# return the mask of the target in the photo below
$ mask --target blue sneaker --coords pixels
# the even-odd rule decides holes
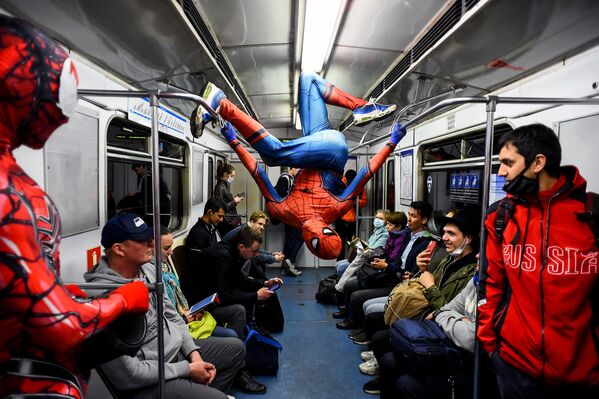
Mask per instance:
[[[203,130],[206,124],[215,120],[215,117],[211,114],[200,104],[193,112],[190,118],[190,124],[192,135],[197,138],[203,134]],[[218,112],[222,99],[226,98],[224,92],[211,82],[208,82],[202,91],[201,97],[205,99],[212,109]]]
[[[358,108],[353,111],[355,125],[362,125],[367,123],[371,121],[380,119],[392,113],[397,109],[396,105],[385,105],[379,104],[372,102],[368,102],[368,103]]]

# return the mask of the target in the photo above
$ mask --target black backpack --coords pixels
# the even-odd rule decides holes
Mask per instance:
[[[339,281],[339,277],[336,273],[325,278],[319,282],[318,289],[315,295],[315,300],[323,304],[338,305],[338,292],[335,288],[335,284]]]

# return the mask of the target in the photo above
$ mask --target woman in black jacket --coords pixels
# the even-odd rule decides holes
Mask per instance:
[[[223,163],[217,168],[217,177],[218,181],[214,189],[214,196],[222,199],[226,203],[225,216],[223,222],[219,223],[218,227],[221,238],[228,232],[241,224],[241,219],[238,215],[236,206],[243,200],[243,195],[237,195],[233,198],[230,188],[235,176],[235,169],[231,164]]]

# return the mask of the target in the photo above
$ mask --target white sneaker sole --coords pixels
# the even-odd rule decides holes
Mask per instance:
[[[359,116],[354,115],[354,124],[358,126],[369,122],[375,120],[383,118],[388,115],[394,112],[397,108],[395,104],[389,106],[386,110],[382,111],[378,110],[378,109],[366,114],[363,114]]]

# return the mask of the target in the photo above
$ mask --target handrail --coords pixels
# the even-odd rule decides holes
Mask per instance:
[[[552,98],[530,97],[511,97],[489,96],[479,96],[477,97],[458,97],[441,101],[415,117],[404,124],[403,127],[407,129],[411,126],[415,125],[444,109],[451,106],[471,103],[488,104],[491,98],[496,98],[497,104],[501,103],[510,104],[556,104],[565,105],[569,104],[586,105],[599,105],[599,99],[585,98]],[[362,147],[380,142],[390,137],[390,131],[389,133],[357,145],[348,151],[350,153]],[[396,116],[394,123],[399,119]]]

